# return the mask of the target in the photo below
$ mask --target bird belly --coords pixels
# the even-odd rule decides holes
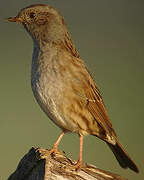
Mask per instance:
[[[61,85],[58,80],[56,83],[56,78],[53,82],[53,80],[54,79],[48,78],[45,76],[38,79],[36,77],[35,81],[33,77],[32,85],[32,89],[35,97],[42,110],[43,110],[52,121],[62,129],[65,130],[78,133],[79,129],[78,125],[66,118],[61,114],[59,109],[60,105],[61,100],[62,102],[61,91]]]

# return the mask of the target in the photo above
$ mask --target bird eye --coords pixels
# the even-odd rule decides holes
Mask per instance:
[[[35,16],[35,13],[33,12],[32,11],[29,15],[32,20]]]

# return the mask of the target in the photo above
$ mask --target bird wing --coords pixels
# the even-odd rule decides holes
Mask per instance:
[[[87,107],[93,116],[94,118],[100,126],[104,129],[106,133],[110,135],[115,134],[114,129],[113,131],[112,125],[110,121],[107,113],[106,110],[102,97],[100,94],[100,92],[92,78],[91,75],[89,75],[88,86],[85,90],[85,94],[88,100]]]
[[[92,115],[94,119],[102,130],[105,132],[105,139],[103,136],[102,139],[103,139],[113,144],[115,144],[115,140],[116,134],[108,117],[102,97],[98,88],[92,77],[88,71],[86,67],[81,60],[82,59],[78,59],[78,61],[76,63],[78,68],[82,67],[81,68],[81,70],[79,70],[79,78],[77,75],[79,86],[84,90],[80,90],[78,93],[78,95],[82,97],[87,99],[87,108]],[[99,135],[98,135],[100,138],[102,138]]]

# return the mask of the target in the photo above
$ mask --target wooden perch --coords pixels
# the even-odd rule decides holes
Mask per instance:
[[[50,156],[49,150],[44,149],[40,148],[31,148],[29,152],[22,158],[16,170],[13,174],[12,173],[8,179],[9,180],[127,180],[120,176],[113,173],[108,172],[87,164],[83,164],[81,170],[77,171],[71,168],[76,162],[68,158],[61,152],[57,152],[56,154],[51,154]]]

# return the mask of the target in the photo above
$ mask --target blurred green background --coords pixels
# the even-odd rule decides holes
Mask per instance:
[[[46,148],[50,148],[60,133],[60,129],[53,124],[40,109],[33,96],[30,85],[30,72],[32,48],[32,40],[20,25],[13,23],[8,23],[2,19],[16,15],[19,10],[24,7],[34,3],[46,3],[58,9],[63,14],[76,46],[81,56],[85,62],[96,81],[100,89],[111,120],[121,142],[129,153],[130,156],[134,159],[140,170],[140,174],[136,174],[129,170],[125,170],[120,167],[106,144],[97,138],[92,136],[86,136],[84,143],[84,150],[83,157],[84,161],[95,165],[102,169],[111,171],[119,174],[131,180],[137,180],[144,179],[144,1],[124,0],[117,1],[113,0],[91,0],[93,1],[75,0],[71,1],[65,0],[36,0],[12,0],[2,0],[0,8],[0,46],[1,51],[0,56],[0,102],[1,106],[0,111],[1,118],[0,123],[0,139],[1,144],[0,153],[0,180],[6,179],[16,168],[19,161],[28,150],[33,146],[40,146]],[[59,148],[65,151],[68,156],[77,159],[79,152],[79,140],[76,134],[69,134],[64,136]]]

